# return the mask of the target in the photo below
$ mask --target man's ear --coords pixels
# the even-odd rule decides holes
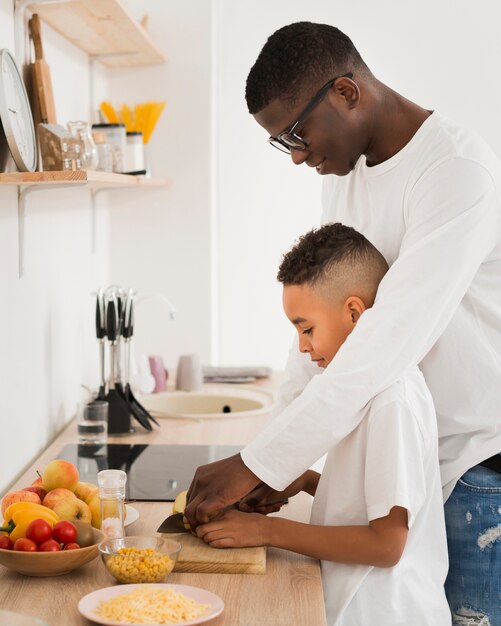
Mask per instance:
[[[347,77],[340,77],[336,82],[333,88],[329,90],[327,97],[332,104],[341,97],[345,102],[349,109],[355,108],[358,104],[360,100],[360,90],[357,84],[352,80]]]
[[[350,296],[346,301],[344,307],[349,320],[354,327],[362,314],[366,309],[365,305],[361,298],[357,296]]]

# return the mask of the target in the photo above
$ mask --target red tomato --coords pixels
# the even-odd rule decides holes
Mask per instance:
[[[77,543],[72,542],[74,543],[69,543],[64,546],[64,550],[67,550],[80,549],[80,545]]]
[[[58,551],[62,550],[58,542],[53,539],[49,539],[49,540],[41,544],[38,549],[40,551],[47,552],[54,551]]]
[[[53,539],[60,543],[65,544],[75,542],[77,535],[77,528],[71,522],[67,521],[60,521],[55,524],[52,530],[52,535]]]
[[[14,545],[12,541],[8,536],[4,535],[0,535],[0,549],[12,550]]]
[[[32,540],[25,538],[20,538],[15,541],[13,549],[19,551],[23,551],[32,552],[37,551],[37,545]]]
[[[52,527],[47,521],[43,519],[38,518],[29,523],[25,533],[27,538],[33,541],[38,545],[40,545],[45,542],[52,538]]]

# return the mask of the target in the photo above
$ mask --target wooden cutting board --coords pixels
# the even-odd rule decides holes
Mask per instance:
[[[266,548],[262,547],[217,549],[205,544],[202,540],[187,533],[162,535],[165,537],[172,538],[180,542],[183,546],[173,572],[217,573],[262,574],[266,573]]]
[[[57,124],[56,116],[50,72],[49,67],[44,58],[42,45],[40,20],[38,14],[33,14],[29,22],[29,26],[35,50],[35,61],[32,65],[32,77],[35,100],[37,121],[44,123]]]

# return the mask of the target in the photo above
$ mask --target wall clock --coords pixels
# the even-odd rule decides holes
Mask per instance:
[[[9,148],[18,170],[31,172],[35,171],[37,163],[37,143],[31,110],[25,87],[15,60],[7,49],[0,49],[0,117]]]

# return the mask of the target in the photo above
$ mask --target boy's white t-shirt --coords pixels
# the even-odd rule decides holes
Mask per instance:
[[[436,418],[431,395],[417,366],[366,405],[363,419],[356,429],[328,453],[313,503],[311,523],[319,525],[367,525],[370,521],[387,515],[395,505],[408,510],[409,526],[408,540],[399,563],[391,568],[341,564],[322,560],[322,574],[328,626],[451,626],[451,616],[443,588],[447,573],[448,563],[442,494],[438,455]]]

